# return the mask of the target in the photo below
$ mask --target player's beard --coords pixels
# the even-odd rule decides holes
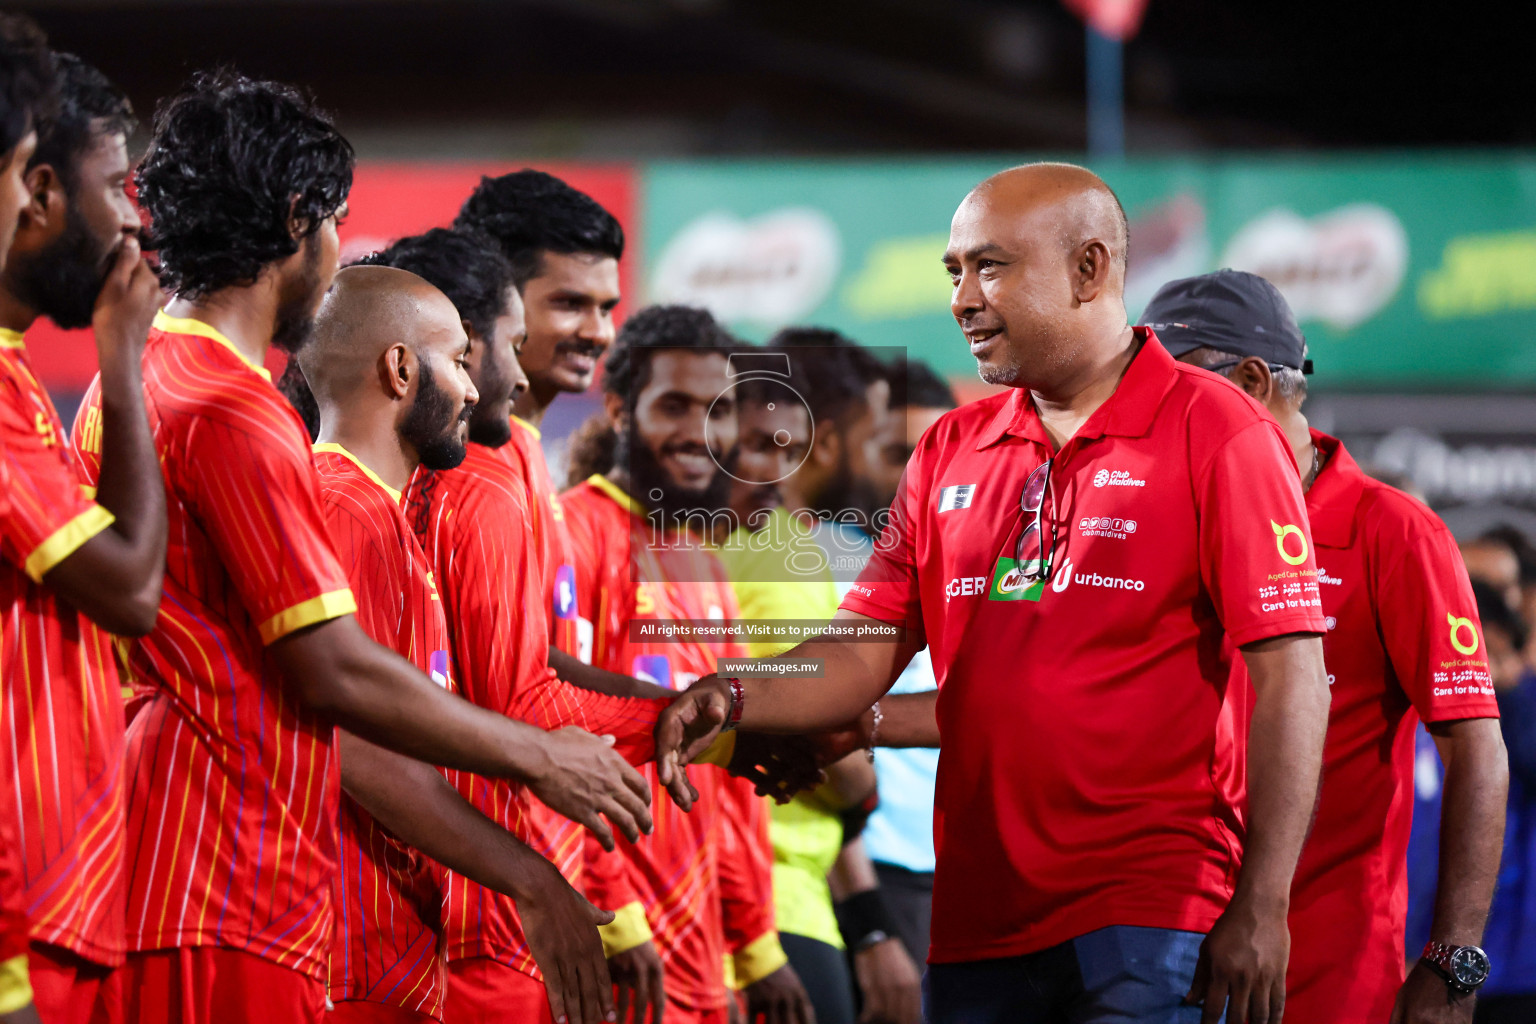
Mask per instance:
[[[429,364],[422,360],[416,398],[400,428],[400,437],[414,448],[422,465],[431,470],[454,469],[462,463],[467,453],[466,441],[460,435],[460,426],[468,419],[473,407],[456,410],[450,397],[438,384]]]
[[[312,332],[320,295],[320,243],[317,235],[311,234],[301,242],[303,254],[299,277],[280,294],[271,343],[273,347],[290,354],[298,353]]]
[[[505,367],[494,355],[494,348],[487,347],[480,369],[480,380],[475,384],[480,397],[469,422],[469,441],[488,448],[500,448],[512,439],[512,426],[505,403],[511,398],[514,386]]]
[[[682,519],[690,512],[703,512],[706,516],[728,507],[730,475],[717,469],[706,488],[694,490],[682,488],[674,482],[652,450],[642,442],[636,444],[630,431],[620,430],[617,437],[614,465],[624,467],[628,472],[632,496],[652,510],[663,513],[668,520]],[[721,458],[718,452],[711,452],[718,466]]]
[[[91,326],[96,301],[116,259],[120,246],[103,246],[92,234],[73,206],[68,205],[64,230],[52,244],[27,259],[12,254],[7,276],[11,288],[19,300],[49,318],[61,328],[76,329]]]

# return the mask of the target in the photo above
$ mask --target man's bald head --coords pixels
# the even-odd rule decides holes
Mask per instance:
[[[311,338],[299,355],[300,364],[320,406],[341,403],[363,386],[380,387],[377,362],[392,346],[401,345],[419,357],[423,349],[434,342],[451,345],[466,337],[457,308],[441,291],[413,273],[388,267],[356,266],[339,271],[317,314]]]
[[[1059,163],[1040,163],[1011,168],[988,178],[966,195],[952,219],[949,244],[942,258],[954,286],[950,309],[967,337],[981,377],[990,383],[1029,388],[1046,395],[1068,386],[1126,342],[1128,329],[1123,299],[1128,241],[1125,215],[1115,195],[1102,180],[1085,168]]]
[[[1103,180],[1086,168],[1068,163],[1040,162],[1017,166],[994,174],[975,187],[966,199],[994,202],[1023,214],[1027,211],[1048,211],[1057,221],[1064,250],[1069,252],[1093,237],[1103,239],[1123,270],[1127,261],[1129,237],[1127,218],[1119,199]]]

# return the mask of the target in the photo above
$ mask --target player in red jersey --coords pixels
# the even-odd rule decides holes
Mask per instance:
[[[331,531],[352,579],[365,629],[451,688],[448,626],[427,559],[404,516],[400,493],[417,467],[452,469],[466,455],[469,407],[477,396],[463,368],[471,343],[452,302],[412,273],[381,267],[355,267],[339,272],[299,360],[312,381],[324,428],[316,452]],[[557,1017],[587,1000],[600,1003],[607,976],[595,925],[611,919],[579,897],[553,866],[487,819],[431,769],[342,733],[342,784],[358,801],[344,800],[338,943],[331,955],[331,995],[339,1020],[418,1020],[424,1014],[441,1019],[446,979],[441,947],[445,876],[433,861],[402,845],[401,838],[447,867],[518,900],[529,926],[528,945],[550,979],[549,1000]],[[509,846],[516,856],[495,855]]]
[[[625,234],[616,218],[588,195],[543,172],[528,169],[482,181],[462,207],[455,225],[493,237],[509,260],[525,311],[526,333],[519,360],[529,384],[513,405],[511,453],[526,470],[534,537],[541,551],[549,603],[552,640],[558,652],[551,655],[551,664],[564,677],[571,678],[570,658],[591,662],[591,623],[579,617],[572,549],[559,498],[542,450],[540,428],[551,403],[563,393],[581,394],[591,387],[598,362],[614,341],[614,311],[620,300],[618,262],[624,254]]]
[[[846,721],[868,708],[926,640],[939,684],[938,717],[944,740],[936,799],[937,861],[926,1010],[935,1022],[1247,1020],[1267,1024],[1283,1012],[1289,892],[1316,792],[1329,699],[1319,636],[1324,631],[1302,497],[1284,438],[1261,407],[1224,382],[1176,363],[1150,332],[1126,326],[1123,296],[1127,227],[1118,199],[1086,169],[1040,163],[1001,172],[976,187],[956,210],[944,262],[955,285],[951,305],[984,379],[1008,390],[944,416],[920,441],[877,551],[835,620],[868,630],[896,627],[892,639],[858,643],[832,638],[803,643],[787,656],[825,662],[817,680],[701,680],[664,715],[657,743],[664,769],[730,720],[745,728],[797,732]],[[1236,735],[1225,712],[1236,696],[1218,655],[1228,639],[1243,649],[1256,690],[1250,735]]]
[[[160,294],[154,273],[138,252],[139,218],[125,191],[129,165],[125,143],[134,123],[126,97],[97,71],[70,55],[56,56],[58,110],[44,125],[26,175],[30,201],[23,208],[0,288],[0,412],[10,458],[13,494],[0,545],[5,564],[0,576],[0,652],[8,695],[4,731],[18,742],[11,754],[19,792],[13,824],[21,841],[32,939],[31,974],[39,1011],[49,1021],[115,1020],[118,999],[112,971],[123,963],[123,719],[119,680],[108,634],[143,636],[154,624],[164,566],[165,508],[144,401],[140,359]],[[23,335],[40,315],[65,328],[95,328],[106,417],[91,424],[103,451],[100,491],[84,487],[57,413],[30,366]]]
[[[144,361],[149,410],[169,498],[170,535],[165,598],[156,628],[128,653],[139,706],[129,730],[128,965],[123,987],[128,1020],[318,1020],[324,1005],[325,954],[329,944],[338,788],[332,741],[335,724],[415,758],[528,782],[553,807],[596,825],[599,810],[628,835],[649,825],[644,786],[603,741],[582,733],[547,734],[484,712],[447,694],[404,660],[370,641],[354,619],[355,602],[326,533],[316,476],[302,425],[261,369],[270,343],[293,349],[304,336],[337,266],[336,222],[351,182],[352,154],[348,144],[304,98],[286,87],[224,73],[200,76],[159,110],[153,140],[136,178],[159,250],[162,280],[176,295],[152,330]],[[100,409],[100,388],[94,384],[78,421],[83,428]],[[78,455],[94,467],[89,429],[76,430]]]
[[[511,399],[521,375],[515,349],[523,334],[522,306],[507,261],[486,241],[463,232],[438,229],[401,241],[365,261],[410,270],[441,288],[459,307],[471,340],[470,373],[481,396],[470,422],[470,444],[464,465],[450,472],[420,473],[410,489],[412,514],[436,569],[454,641],[461,688],[471,701],[546,729],[572,725],[617,735],[619,752],[636,764],[651,759],[653,749],[646,731],[668,696],[662,690],[576,664],[581,688],[557,678],[548,664],[548,628],[544,603],[527,601],[526,588],[543,588],[539,552],[529,533],[528,481],[508,442],[514,431],[509,420]],[[452,973],[446,1018],[453,1024],[492,1019],[513,1010],[532,1019],[544,1016],[547,1002],[513,903],[462,878],[453,878],[447,908],[447,944]],[[465,793],[485,812],[551,859],[573,883],[580,885],[583,845],[580,830],[529,799],[523,787],[466,777]],[[509,623],[506,608],[523,612]]]
[[[674,518],[721,509],[728,478],[716,460],[733,446],[737,419],[728,389],[727,356],[735,344],[705,311],[680,307],[654,307],[634,315],[621,331],[603,381],[605,405],[621,455],[613,469],[566,492],[563,504],[578,553],[577,570],[583,615],[594,623],[593,664],[681,690],[713,669],[719,656],[745,656],[745,646],[733,641],[648,639],[635,631],[647,623],[736,619],[736,604],[726,571],[702,540]],[[640,973],[646,963],[624,964],[625,953],[646,946],[662,961],[667,1019],[724,1021],[729,999],[721,958],[732,954],[736,985],[746,988],[751,1013],[805,1019],[809,1004],[775,933],[766,814],[746,784],[703,765],[693,773],[700,797],[690,815],[660,806],[655,834],[622,849],[623,857],[596,857],[588,894],[599,906],[618,912],[623,929],[608,936],[618,978],[638,990],[654,981]]]
[[[1328,630],[1323,642],[1332,695],[1319,807],[1293,883],[1289,919],[1293,947],[1287,978],[1287,1018],[1315,1024],[1352,1024],[1359,1021],[1471,1021],[1474,1001],[1466,985],[1448,983],[1429,955],[1404,980],[1404,934],[1407,899],[1406,855],[1413,807],[1415,722],[1425,722],[1445,762],[1440,871],[1432,941],[1448,947],[1476,947],[1481,940],[1501,857],[1508,772],[1488,658],[1468,576],[1451,532],[1424,504],[1366,475],[1338,440],[1311,429],[1302,411],[1309,368],[1304,340],[1284,299],[1271,283],[1251,274],[1227,270],[1165,284],[1142,314],[1179,359],[1224,374],[1269,410],[1286,434],[1301,470]],[[1462,957],[1486,976],[1487,960],[1479,951]]]
[[[0,13],[0,271],[5,266],[21,208],[29,199],[23,174],[36,144],[34,122],[38,109],[45,105],[52,77],[46,41],[31,21]],[[19,847],[10,823],[14,815],[5,799],[0,797],[0,1019],[9,1024],[37,1024],[29,975],[27,919]],[[8,514],[10,485],[4,441],[0,439],[0,518]],[[8,793],[14,790],[8,767],[12,762],[9,739],[0,733],[0,786]],[[0,714],[4,714],[4,667],[0,664]]]

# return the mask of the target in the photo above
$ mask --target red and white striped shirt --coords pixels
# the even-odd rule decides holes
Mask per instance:
[[[355,602],[329,539],[305,427],[262,368],[249,363],[228,339],[205,323],[161,314],[155,320],[143,357],[147,406],[167,488],[168,546],[163,598],[155,631],[130,645],[127,661],[135,695],[127,737],[128,791],[127,942],[133,952],[207,944],[238,949],[323,980],[330,948],[339,784],[332,727],[299,703],[266,646],[302,628],[356,611]],[[88,393],[77,420],[74,445],[94,482],[99,467],[99,379]]]
[[[618,752],[634,765],[654,758],[654,725],[666,701],[615,697],[581,689],[561,681],[548,666],[549,629],[542,599],[529,599],[529,587],[541,588],[537,554],[528,525],[527,484],[506,446],[494,450],[471,442],[464,464],[451,471],[418,470],[408,490],[407,514],[434,567],[453,640],[458,683],[464,696],[476,704],[547,730],[574,724],[594,733],[616,735]],[[448,960],[484,956],[538,977],[511,899],[451,874],[446,925]],[[584,855],[581,827],[543,807],[520,785],[463,773],[461,790],[480,810],[550,860],[578,888]]]
[[[123,717],[120,685],[108,636],[42,582],[44,575],[113,523],[113,516],[86,496],[81,477],[71,459],[65,432],[50,398],[32,372],[20,334],[0,330],[0,434],[4,441],[9,509],[0,518],[0,659],[5,691],[5,773],[13,785],[8,826],[17,843],[32,940],[58,945],[99,964],[118,966],[123,958]]]
[[[330,956],[329,994],[332,1001],[356,1000],[386,1004],[441,1018],[447,971],[439,948],[447,870],[400,840],[343,793],[340,822],[340,865],[335,888],[337,930]],[[426,558],[400,509],[401,496],[339,444],[318,444],[314,448],[325,513],[337,555],[345,567],[359,605],[358,622],[374,641],[396,652],[444,687],[452,689],[447,624]]]

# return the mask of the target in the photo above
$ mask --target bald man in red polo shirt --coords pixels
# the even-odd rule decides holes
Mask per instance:
[[[878,642],[812,640],[785,656],[824,660],[824,679],[703,679],[675,702],[658,725],[658,751],[668,772],[726,725],[762,732],[810,732],[850,720],[872,705],[925,641],[941,688],[936,710],[943,742],[936,798],[937,861],[927,998],[930,1021],[1005,1024],[1122,1022],[1277,1021],[1283,1009],[1290,883],[1315,801],[1329,698],[1319,635],[1325,631],[1301,488],[1285,438],[1261,407],[1223,379],[1176,363],[1149,330],[1128,328],[1123,300],[1125,215],[1105,183],[1080,167],[1040,163],[996,174],[968,195],[955,215],[944,261],[954,283],[952,307],[984,379],[1009,390],[946,415],[919,441],[877,552],[835,619],[837,626],[902,628],[906,635]],[[1231,636],[1255,680],[1251,730],[1237,729],[1222,644]]]
[[[1301,473],[1319,564],[1319,582],[1328,629],[1324,644],[1332,701],[1319,808],[1294,880],[1290,918],[1293,948],[1287,982],[1288,1018],[1311,1024],[1471,1022],[1475,992],[1491,968],[1480,944],[1502,852],[1508,769],[1488,659],[1467,570],[1448,527],[1422,503],[1364,474],[1340,441],[1310,427],[1302,411],[1311,361],[1290,309],[1274,285],[1252,274],[1227,270],[1169,283],[1159,291],[1142,315],[1181,361],[1222,373],[1268,409],[1287,436]],[[1424,720],[1446,764],[1439,881],[1431,940],[1415,968],[1404,978],[1404,937],[1407,896],[1406,856],[1413,807],[1415,721]]]

